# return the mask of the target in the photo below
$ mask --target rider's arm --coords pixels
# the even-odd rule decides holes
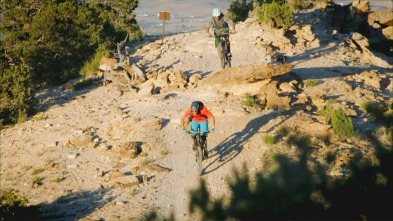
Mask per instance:
[[[185,128],[184,123],[186,122],[184,122],[187,117],[191,114],[191,109],[188,109],[181,119],[181,125],[183,129]]]
[[[213,19],[214,19],[215,18],[210,19],[208,25],[206,27],[206,33],[209,33],[209,30],[213,23]]]
[[[212,127],[215,128],[215,118],[213,114],[210,118],[211,118],[212,122]]]

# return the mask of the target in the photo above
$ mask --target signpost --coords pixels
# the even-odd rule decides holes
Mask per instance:
[[[159,19],[162,20],[163,20],[163,33],[162,40],[162,44],[164,43],[165,29],[165,22],[166,20],[170,20],[170,14],[171,16],[170,12],[165,12],[167,11],[161,12],[163,11],[159,12]]]

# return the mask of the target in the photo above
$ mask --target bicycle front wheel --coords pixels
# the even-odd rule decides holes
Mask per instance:
[[[201,143],[200,143],[197,148],[196,155],[196,163],[198,174],[201,175],[202,173],[202,153],[203,155],[202,149],[203,147]]]

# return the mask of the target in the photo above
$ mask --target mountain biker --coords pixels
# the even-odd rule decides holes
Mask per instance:
[[[230,51],[229,36],[229,24],[231,27],[232,31],[235,31],[235,25],[232,20],[228,18],[223,14],[219,8],[214,8],[213,11],[213,17],[209,22],[207,27],[206,28],[206,32],[210,37],[210,33],[209,31],[210,27],[214,27],[213,28],[215,39],[215,46],[219,54],[219,50],[217,46],[219,45],[220,40],[220,36],[224,36],[225,37],[228,44],[228,56],[232,56]]]
[[[181,125],[185,133],[186,131],[184,123],[186,118],[190,116],[191,118],[192,116],[192,122],[191,129],[192,131],[196,131],[200,128],[200,131],[208,131],[208,119],[210,119],[211,117],[212,123],[212,127],[211,131],[214,132],[215,128],[215,118],[213,114],[204,106],[202,102],[198,101],[194,101],[191,105],[191,108],[187,110],[181,119]],[[201,134],[202,141],[204,145],[204,155],[206,159],[208,157],[207,146],[207,139],[208,133],[207,132]],[[194,144],[195,144],[196,138],[196,134],[191,132],[191,134]],[[195,145],[193,146],[195,149]]]

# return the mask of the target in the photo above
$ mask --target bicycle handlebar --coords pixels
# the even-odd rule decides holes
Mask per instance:
[[[205,131],[198,131],[186,130],[186,132],[190,134],[193,133],[201,133],[199,134],[206,133],[211,133],[212,131],[211,130]]]

